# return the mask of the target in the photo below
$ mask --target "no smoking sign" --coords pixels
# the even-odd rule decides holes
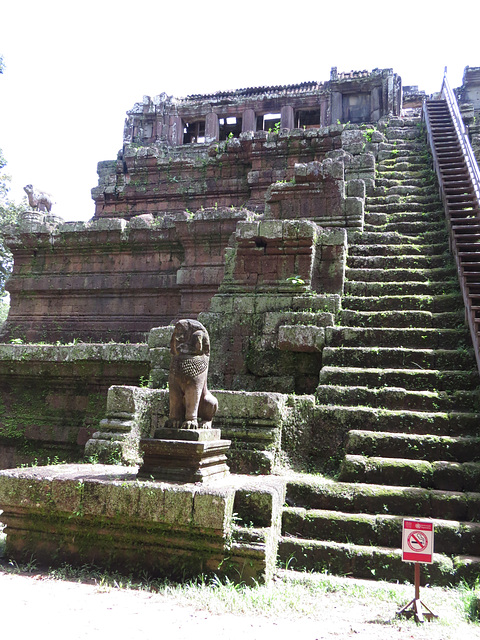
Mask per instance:
[[[402,549],[403,555],[403,561],[429,563],[433,563],[433,551],[434,529],[432,521],[412,520],[404,519],[403,524]]]

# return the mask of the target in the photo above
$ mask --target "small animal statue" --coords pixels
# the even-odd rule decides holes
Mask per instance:
[[[27,194],[30,207],[34,210],[50,212],[53,204],[52,196],[45,192],[39,190],[35,188],[30,184],[24,187],[24,190]]]
[[[203,428],[211,428],[211,422],[218,408],[218,400],[207,390],[207,382],[210,348],[208,332],[202,324],[195,320],[186,319],[176,322],[169,347],[172,355],[169,374],[169,399],[170,403],[169,418],[165,426],[172,428],[192,429]]]

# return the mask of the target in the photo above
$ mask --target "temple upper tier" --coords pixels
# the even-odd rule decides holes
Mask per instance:
[[[399,115],[401,108],[401,78],[390,69],[340,73],[333,67],[329,82],[307,82],[282,86],[255,87],[230,91],[223,91],[202,95],[196,94],[181,98],[175,98],[163,93],[153,98],[145,96],[142,103],[138,103],[128,112],[124,132],[124,144],[139,144],[164,143],[171,146],[194,143],[209,143],[239,136],[243,132],[264,130],[304,128],[316,128],[338,123],[376,122],[385,114]]]

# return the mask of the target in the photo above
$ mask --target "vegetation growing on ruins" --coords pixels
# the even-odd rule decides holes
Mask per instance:
[[[10,183],[11,178],[4,170],[7,163],[0,148],[0,323],[5,320],[8,310],[8,304],[5,297],[5,282],[12,270],[13,264],[13,260],[11,252],[5,245],[4,241],[5,235],[10,227],[16,223],[20,213],[26,209],[26,203],[17,204],[9,197]],[[2,69],[2,60],[0,57],[0,73]]]

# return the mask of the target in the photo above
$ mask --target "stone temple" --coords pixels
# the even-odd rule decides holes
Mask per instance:
[[[57,212],[28,211],[6,240],[14,256],[14,270],[8,282],[12,305],[0,337],[0,521],[6,524],[6,553],[17,560],[33,555],[46,562],[86,562],[177,577],[209,572],[230,574],[239,580],[269,580],[277,564],[300,570],[329,571],[366,578],[410,579],[411,567],[401,561],[402,518],[430,518],[435,524],[435,561],[423,571],[430,584],[475,580],[480,566],[480,435],[478,326],[480,322],[480,176],[475,158],[480,149],[480,68],[466,66],[462,86],[452,91],[446,79],[433,97],[403,83],[392,69],[340,73],[333,67],[329,81],[223,91],[207,95],[145,97],[127,112],[122,146],[115,160],[98,162],[98,185],[91,190],[96,212],[88,223],[64,222]],[[231,474],[211,482],[170,482],[136,475],[143,458],[141,443],[166,427],[171,340],[174,324],[185,317],[200,321],[210,335],[209,387],[219,402],[213,425],[231,445],[226,455]]]

